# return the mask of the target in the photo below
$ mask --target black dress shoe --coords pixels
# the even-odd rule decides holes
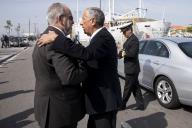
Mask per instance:
[[[120,110],[125,110],[126,109],[126,105],[121,105]]]

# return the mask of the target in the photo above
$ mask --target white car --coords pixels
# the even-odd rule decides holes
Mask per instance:
[[[161,105],[167,108],[172,108],[176,107],[180,105],[180,103],[183,104],[192,106],[192,38],[164,37],[165,38],[149,39],[140,41],[140,48],[139,59],[141,71],[139,75],[139,81],[140,85],[146,88],[151,90],[155,93],[158,100]],[[120,68],[120,72],[122,72],[122,68]]]

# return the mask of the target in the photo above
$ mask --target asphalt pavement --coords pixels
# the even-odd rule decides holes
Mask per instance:
[[[20,52],[27,48],[28,47],[12,47],[8,48],[0,48],[0,64],[12,57],[16,55]]]
[[[1,60],[7,55],[12,56],[10,59],[10,57],[0,65],[0,128],[40,128],[34,118],[34,110],[33,106],[34,96],[34,90],[35,80],[32,65],[31,55],[33,50],[33,47],[24,48],[26,47],[22,47],[20,48],[14,48],[0,49],[0,54]],[[142,92],[144,97],[146,109],[144,111],[136,110],[131,110],[135,105],[135,100],[132,95],[127,105],[129,108],[123,111],[119,111],[117,117],[117,128],[123,128],[120,126],[124,126],[126,128],[191,128],[192,124],[192,107],[188,106],[182,106],[179,108],[173,110],[171,109],[167,109],[161,106],[157,101],[153,93],[148,91],[144,90]],[[86,115],[84,119],[79,122],[78,128],[86,128],[87,120],[88,116]],[[120,79],[122,90],[124,86],[124,80]]]
[[[14,56],[18,54],[24,50],[28,48],[29,47],[14,47],[2,48],[1,45],[2,47],[2,43],[0,40],[0,64]],[[35,44],[33,43],[35,42],[30,42],[31,45]]]

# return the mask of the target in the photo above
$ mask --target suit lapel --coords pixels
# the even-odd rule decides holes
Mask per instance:
[[[125,48],[125,46],[129,44],[132,40],[134,37],[133,33],[126,41],[123,45],[123,48]]]
[[[105,28],[103,28],[91,39],[90,44],[93,42],[95,41],[93,40],[95,40],[103,33],[105,33],[103,32],[107,29]]]

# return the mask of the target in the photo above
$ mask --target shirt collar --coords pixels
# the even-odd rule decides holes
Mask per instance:
[[[91,35],[90,40],[100,31],[103,27],[102,27],[98,29]]]
[[[59,28],[55,26],[49,25],[52,27],[53,27],[58,30],[65,36],[65,33]]]

